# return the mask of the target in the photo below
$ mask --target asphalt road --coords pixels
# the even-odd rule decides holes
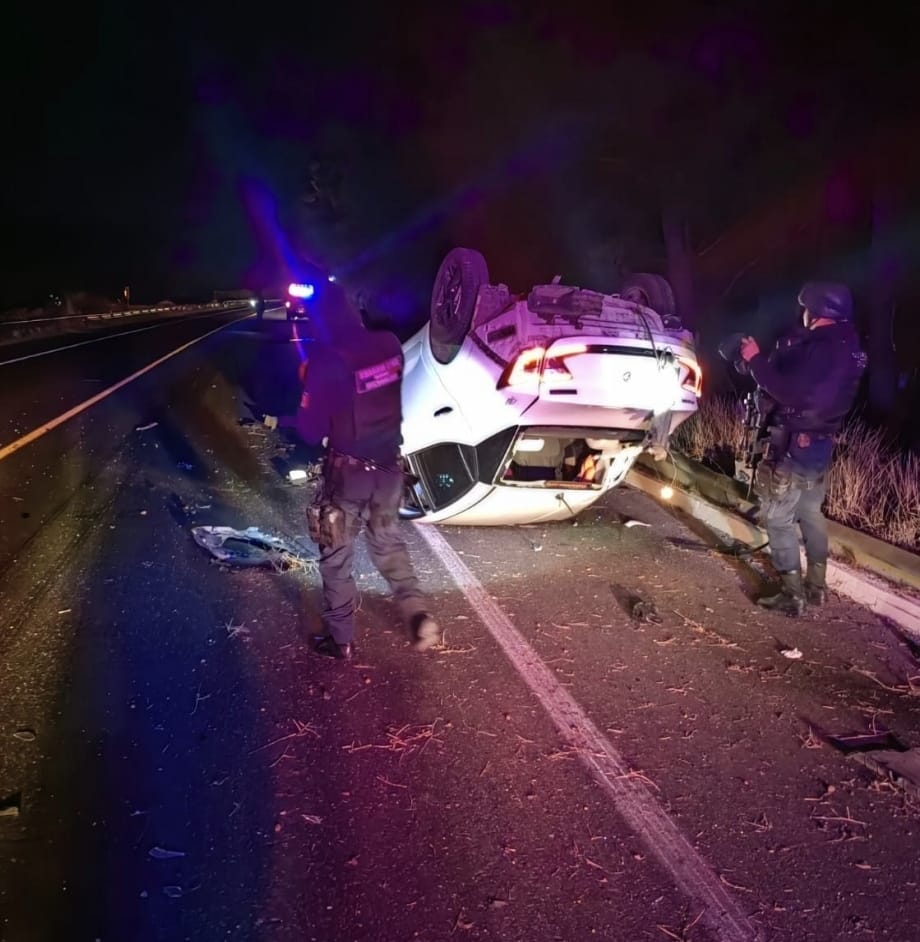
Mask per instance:
[[[422,655],[411,650],[382,583],[362,552],[359,657],[352,667],[312,655],[306,638],[317,626],[317,578],[309,565],[285,573],[218,566],[189,536],[194,524],[248,525],[300,540],[308,488],[287,485],[284,468],[307,458],[251,419],[294,408],[297,349],[286,325],[226,313],[0,365],[0,449],[197,337],[226,325],[0,461],[0,940],[42,940],[291,940],[695,940],[917,940],[920,807],[826,741],[830,734],[890,732],[906,745],[918,745],[917,661],[907,645],[872,615],[838,599],[800,621],[770,615],[751,606],[758,571],[713,551],[705,535],[636,491],[619,489],[572,525],[482,529],[405,527],[413,556],[447,634],[445,647]]]

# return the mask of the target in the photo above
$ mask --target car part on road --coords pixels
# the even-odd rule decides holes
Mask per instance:
[[[249,567],[268,566],[280,571],[313,568],[317,560],[305,550],[291,541],[266,533],[255,526],[240,530],[222,526],[198,526],[191,529],[193,539],[219,561],[227,565]]]
[[[22,804],[22,796],[20,792],[19,792],[0,798],[0,817],[19,817]]]
[[[634,620],[641,623],[662,624],[662,619],[654,602],[644,598],[633,591],[619,584],[611,583],[610,588],[614,597],[623,610]]]
[[[915,798],[920,797],[920,750],[913,749],[907,750],[897,749],[872,749],[851,751],[849,757],[860,763],[876,774],[909,793]]]

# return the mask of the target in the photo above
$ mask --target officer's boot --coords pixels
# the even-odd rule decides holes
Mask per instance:
[[[801,615],[805,611],[806,601],[805,593],[800,570],[781,573],[782,586],[779,592],[758,598],[757,604],[762,607],[794,617]]]
[[[820,606],[826,603],[826,574],[827,566],[826,562],[819,563],[808,561],[804,587],[807,602],[812,605]]]

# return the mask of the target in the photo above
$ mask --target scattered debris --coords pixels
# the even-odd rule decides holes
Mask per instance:
[[[452,936],[458,928],[464,931],[468,931],[474,928],[476,924],[466,916],[466,912],[462,909],[458,912],[450,933]]]
[[[198,526],[192,528],[192,535],[196,543],[210,552],[216,559],[226,564],[250,567],[269,566],[281,572],[293,568],[302,569],[313,568],[316,564],[316,558],[291,541],[264,532],[255,526],[241,530],[219,526]]]
[[[196,693],[195,703],[193,709],[190,714],[190,716],[196,714],[199,704],[210,698],[211,694],[201,695],[201,684],[199,683]]]
[[[163,886],[163,892],[167,897],[176,899],[183,897],[183,891],[182,886],[174,885]]]
[[[13,734],[14,738],[26,742],[30,742],[36,740],[36,734],[31,728],[18,728]]]
[[[652,527],[649,523],[633,519],[625,521],[624,525],[626,528],[639,527]]]
[[[364,744],[352,743],[342,747],[345,752],[352,753],[369,749],[377,749],[394,752],[401,753],[401,760],[415,754],[421,755],[431,742],[435,742],[439,748],[443,745],[443,740],[436,732],[437,725],[442,719],[438,718],[432,723],[424,726],[407,724],[398,729],[390,727],[387,732],[387,743],[368,743]]]
[[[245,622],[235,626],[231,620],[226,623],[224,627],[226,629],[228,638],[234,638],[240,636],[248,636],[250,632],[248,628],[245,627]]]
[[[702,910],[692,921],[686,922],[683,926],[679,927],[674,930],[667,926],[659,923],[656,927],[669,938],[681,942],[688,942],[690,930],[698,923],[704,913]],[[720,875],[720,879],[724,884],[726,881]]]
[[[853,753],[851,757],[896,786],[920,799],[920,750],[913,749],[905,751],[884,750],[857,752]]]
[[[248,754],[250,756],[258,752],[276,745],[293,739],[300,738],[308,734],[313,736],[319,739],[319,734],[315,728],[310,724],[292,718],[291,720],[295,727],[295,731],[286,735],[276,738],[267,743],[253,749]]]
[[[920,797],[920,749],[910,747],[901,742],[893,732],[884,730],[880,731],[873,728],[870,732],[841,735],[823,734],[826,740],[846,756],[860,763],[878,775],[887,783],[910,793],[915,797]],[[832,790],[828,787],[827,794]]]
[[[158,426],[158,422],[153,421],[146,424],[142,425],[136,427],[135,431],[141,432],[142,431],[146,431],[154,428]]]
[[[824,743],[822,742],[821,738],[816,735],[813,729],[809,729],[807,735],[797,734],[803,748],[814,750],[823,748]]]
[[[189,471],[193,470],[194,466],[192,463],[188,462],[180,461],[182,462],[177,462],[177,466],[180,470],[184,470]]]
[[[619,604],[628,615],[637,621],[658,624],[662,624],[662,619],[654,603],[643,598],[633,591],[619,584],[611,583],[610,588],[612,593]]]
[[[803,653],[796,647],[793,648],[781,650],[781,654],[788,659],[793,660],[797,660],[803,658]]]
[[[630,613],[635,620],[642,622],[646,622],[654,624],[662,624],[662,619],[654,603],[636,596],[632,602]]]
[[[67,614],[72,612],[72,608],[67,608],[65,609],[59,610],[57,614],[62,615]]]
[[[904,753],[908,751],[908,747],[902,744],[891,731],[872,731],[872,732],[843,735],[828,735],[828,741],[838,749],[848,755],[853,753],[879,750]]]
[[[920,680],[920,674],[907,677],[904,684],[893,685],[884,683],[874,672],[854,667],[849,668],[854,672],[870,679],[881,688],[887,691],[913,697],[920,696],[920,684],[916,683]]]
[[[21,792],[17,792],[0,799],[0,817],[18,817],[20,813],[22,804],[22,797]]]
[[[301,484],[306,482],[308,478],[308,475],[306,471],[302,469],[292,469],[288,471],[287,478],[290,484]]]
[[[165,860],[169,859],[182,858],[186,856],[185,852],[166,849],[158,846],[155,846],[150,849],[148,853],[151,858],[158,860]]]

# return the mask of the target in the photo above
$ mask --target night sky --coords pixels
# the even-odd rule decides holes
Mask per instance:
[[[864,169],[883,153],[911,227],[916,130],[913,34],[906,19],[841,18],[837,4],[684,4],[679,14],[642,4],[408,3],[384,4],[220,5],[89,4],[58,12],[36,4],[6,16],[2,62],[5,122],[0,206],[7,233],[0,306],[40,303],[49,291],[87,290],[112,296],[129,283],[137,299],[207,295],[214,289],[278,285],[291,258],[308,251],[374,288],[393,308],[413,308],[442,252],[455,243],[483,249],[496,278],[518,288],[561,271],[594,287],[612,288],[623,269],[662,270],[661,205],[675,205],[692,220],[694,245],[704,263],[700,283],[725,286],[782,231],[785,244],[800,204],[821,188],[823,235],[803,237],[800,254],[807,265],[817,251],[845,253],[871,223]]]

